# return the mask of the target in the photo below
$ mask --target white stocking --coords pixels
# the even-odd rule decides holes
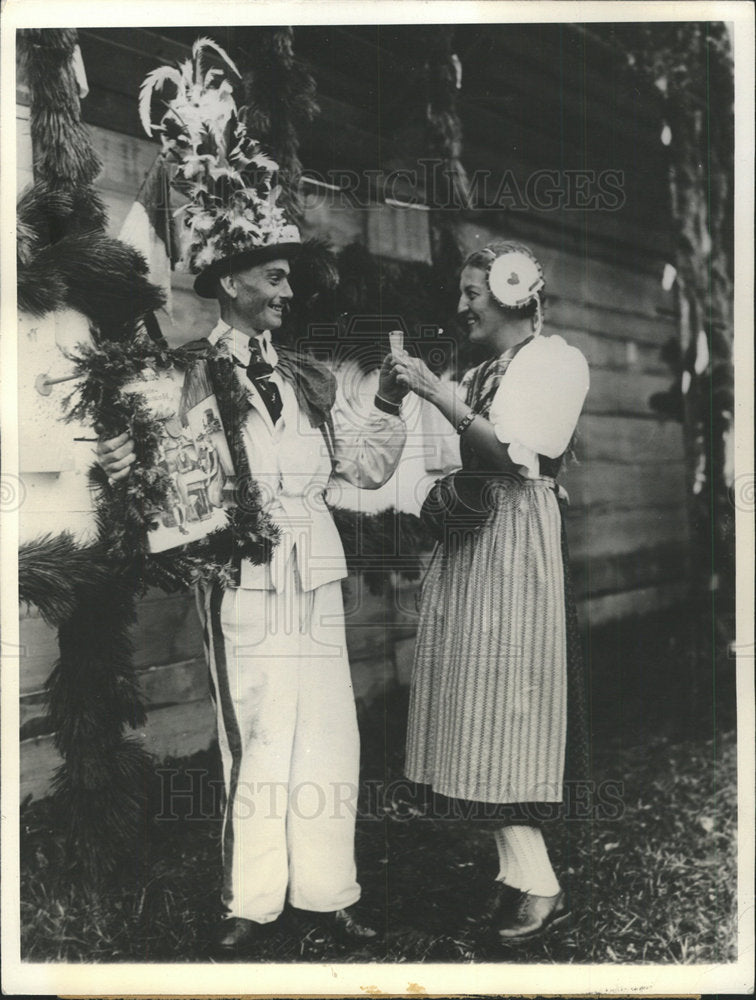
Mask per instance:
[[[553,896],[559,892],[560,887],[550,862],[544,840],[540,829],[529,826],[511,825],[495,830],[494,836],[499,855],[500,868],[498,879],[510,886],[535,895],[544,896]]]

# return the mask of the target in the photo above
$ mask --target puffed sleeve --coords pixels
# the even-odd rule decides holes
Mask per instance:
[[[539,336],[520,350],[512,361],[498,388],[488,416],[500,441],[507,444],[512,461],[528,469],[529,474],[538,474],[538,453],[554,459],[564,453],[574,432],[589,386],[588,366],[582,353],[558,336]]]
[[[335,441],[334,472],[356,487],[367,489],[377,489],[389,479],[397,466],[407,438],[406,425],[400,416],[384,413],[365,401],[348,402],[340,388],[332,411]]]

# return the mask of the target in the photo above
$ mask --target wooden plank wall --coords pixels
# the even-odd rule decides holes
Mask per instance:
[[[662,210],[635,180],[630,184],[630,201],[622,212],[593,219],[567,213],[489,213],[483,217],[459,217],[459,240],[468,250],[493,238],[520,238],[532,245],[544,264],[548,282],[547,328],[583,350],[591,366],[591,389],[580,425],[576,464],[569,464],[562,479],[571,496],[568,529],[583,626],[590,627],[678,603],[684,593],[687,538],[683,441],[680,425],[658,421],[648,405],[650,395],[669,387],[670,373],[660,356],[662,345],[677,332],[672,298],[659,284],[666,250]],[[83,105],[104,168],[98,184],[110,212],[111,231],[117,233],[157,149],[155,144],[139,134],[135,94],[142,77],[160,61],[184,56],[184,43],[153,32],[112,32],[96,29],[81,33],[92,96]],[[213,726],[197,618],[191,597],[152,593],[140,604],[135,636],[137,664],[149,711],[148,725],[138,734],[159,757],[183,755],[210,744]],[[372,105],[355,97],[355,76],[348,60],[365,63],[376,47],[366,29],[355,29],[338,59],[334,52],[344,41],[344,29],[313,29],[300,46],[316,57],[322,114],[314,134],[304,137],[305,164],[322,165],[338,150],[339,164],[369,165],[371,156],[384,156],[384,164],[401,162],[402,135],[376,137]],[[369,595],[360,576],[346,583],[347,632],[356,696],[367,703],[387,684],[408,682],[414,640],[415,586],[403,584],[383,599]],[[43,709],[43,685],[57,652],[56,639],[33,608],[22,611],[22,794],[45,794],[56,757]],[[377,253],[405,257],[412,242],[412,259],[427,259],[429,245],[426,213],[374,207],[370,212],[342,205],[315,192],[307,196],[307,232],[330,235],[338,248],[358,238]],[[479,77],[468,59],[468,105],[464,108],[470,165],[495,162],[499,122],[483,99],[492,79]],[[176,275],[172,319],[162,323],[173,344],[204,334],[216,318],[216,305],[196,299],[188,276]],[[504,151],[523,177],[536,163],[539,124],[511,99],[507,110],[522,119],[515,150]],[[29,177],[27,109],[19,107],[26,153],[19,152],[19,179]],[[538,71],[510,40],[509,55],[517,59],[526,85]],[[654,165],[651,189],[659,196],[658,151],[648,146],[645,163]],[[630,113],[606,92],[600,98],[621,123]],[[575,96],[564,113],[575,117]],[[511,75],[495,86],[514,86]],[[553,56],[545,39],[544,61]],[[632,112],[641,122],[647,111]]]

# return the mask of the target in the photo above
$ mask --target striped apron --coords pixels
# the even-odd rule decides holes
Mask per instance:
[[[411,693],[407,745],[406,774],[411,780],[431,786],[435,793],[455,798],[494,803],[559,802],[562,798],[567,718],[567,653],[561,516],[553,479],[544,476],[534,479],[511,477],[496,488],[493,514],[479,532],[462,533],[436,549],[423,585]]]

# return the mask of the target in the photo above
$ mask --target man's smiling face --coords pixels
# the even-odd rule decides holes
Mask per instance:
[[[289,262],[283,258],[235,271],[232,275],[230,287],[234,301],[233,305],[234,311],[244,318],[248,324],[257,330],[277,330],[281,326],[284,314],[293,295],[288,279],[290,271]]]

